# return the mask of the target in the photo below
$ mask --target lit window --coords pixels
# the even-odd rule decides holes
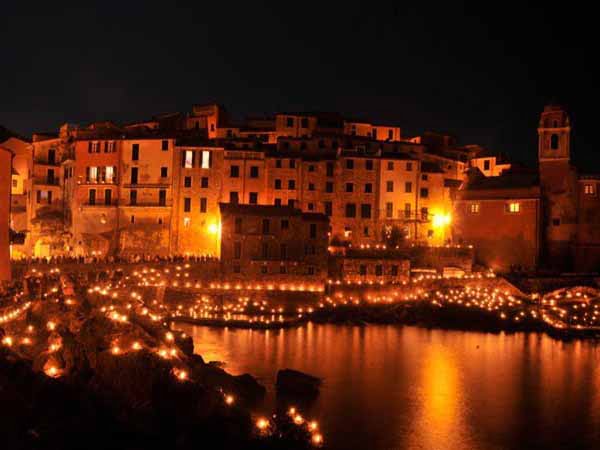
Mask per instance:
[[[112,183],[114,175],[114,170],[113,166],[106,166],[105,171],[106,182],[108,183]]]
[[[193,166],[193,151],[189,151],[189,150],[184,152],[184,168],[192,168]]]
[[[506,208],[507,212],[512,213],[519,213],[520,211],[520,203],[516,202],[512,202],[508,204],[507,203]]]
[[[98,173],[98,167],[93,166],[91,167],[90,168],[90,177],[89,177],[91,182],[95,182],[97,181]]]
[[[584,187],[584,194],[591,195],[595,194],[595,185],[593,184],[585,184]]]
[[[211,152],[209,151],[202,151],[201,168],[206,169],[210,168],[211,166]]]
[[[479,213],[480,209],[480,205],[477,203],[472,203],[469,208],[470,212],[474,214],[475,214]]]
[[[184,227],[188,228],[189,227],[191,223],[191,219],[188,217],[184,217],[184,222],[183,220]]]

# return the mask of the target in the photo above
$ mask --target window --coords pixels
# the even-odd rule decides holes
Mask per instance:
[[[316,239],[317,235],[317,224],[313,223],[311,223],[309,233],[310,231],[310,238],[312,239]]]
[[[552,221],[552,225],[555,226],[560,226],[560,218],[553,218]]]
[[[387,181],[386,184],[386,192],[394,192],[394,182],[392,181]]]
[[[377,130],[378,129],[374,128],[372,130],[372,138],[376,140],[377,138]]]
[[[389,129],[391,130],[388,130],[388,140],[393,140],[393,130]]]
[[[261,250],[262,258],[264,259],[268,258],[269,252],[269,248],[267,243],[262,243]],[[262,266],[265,267],[266,269],[266,266]]]
[[[92,145],[92,152],[95,153],[100,153],[100,142],[93,142]]]
[[[208,188],[209,186],[209,181],[208,177],[202,177],[201,180],[201,188]]]
[[[257,166],[251,166],[250,169],[250,178],[258,178],[259,176],[259,167]]]
[[[370,219],[371,217],[371,204],[361,204],[361,218],[366,219]]]
[[[334,189],[334,183],[332,182],[326,182],[326,184],[325,189],[327,193],[333,193]]]
[[[382,276],[383,274],[383,269],[382,265],[379,264],[375,266],[375,275],[378,276]]]
[[[423,198],[428,198],[428,188],[421,188],[420,191],[420,197]]]
[[[111,205],[112,201],[112,190],[110,189],[106,189],[104,193],[105,205]]]
[[[185,228],[189,228],[191,224],[191,218],[187,217],[184,217],[183,221],[184,225]]]
[[[307,118],[303,118],[301,119],[301,123],[300,127],[303,128],[308,128],[308,120]]]
[[[135,222],[135,217],[136,216],[132,215],[130,217],[130,223],[134,224]]]
[[[137,205],[137,191],[135,190],[131,190],[130,193],[130,205]]]
[[[282,219],[281,222],[281,228],[282,230],[287,229],[289,229],[289,220],[287,219]]]
[[[411,204],[409,203],[405,203],[404,213],[404,217],[407,219],[410,219],[411,215]]]
[[[203,169],[207,169],[211,168],[212,162],[212,153],[213,152],[205,150],[201,152],[201,168]]]
[[[559,136],[556,134],[552,134],[551,137],[550,144],[551,142],[550,148],[553,150],[557,150],[559,147]]]
[[[17,179],[13,179],[12,182],[12,188],[17,188],[18,186],[18,181]]]
[[[370,236],[369,235],[369,227],[367,226],[366,225],[363,229],[363,235],[366,237]]]
[[[200,213],[206,213],[207,211],[207,198],[203,197],[201,197],[200,200]]]
[[[594,195],[595,193],[595,185],[593,184],[585,184],[584,187],[584,194],[590,195]]]
[[[138,161],[139,159],[139,144],[132,144],[132,161]]]
[[[276,162],[276,168],[282,168],[282,161],[281,159],[277,159]]]
[[[345,217],[352,218],[356,217],[356,205],[353,203],[348,203],[347,205],[346,203],[345,213]]]
[[[479,213],[480,211],[480,205],[477,203],[472,203],[469,205],[469,209],[470,213],[475,214]]]
[[[287,248],[286,244],[280,244],[280,258],[282,259],[286,259],[287,257]],[[284,267],[286,266],[281,266]]]
[[[295,184],[295,180],[291,179],[289,180],[288,181],[288,189],[291,190],[295,190],[296,186]]]
[[[520,211],[520,203],[516,202],[511,202],[506,205],[506,212],[511,213],[519,213]]]
[[[241,273],[241,267],[238,265],[234,265],[233,268],[233,272],[238,274]]]
[[[96,189],[90,189],[89,192],[89,205],[95,205],[96,203]]]
[[[393,202],[387,202],[386,205],[386,218],[393,218],[393,209],[394,207]]]
[[[366,170],[373,170],[373,160],[366,160],[365,162],[365,166]]]
[[[366,183],[364,188],[364,192],[367,193],[372,193],[372,183]]]
[[[359,275],[364,276],[368,275],[367,274],[367,266],[363,264],[362,263],[359,267]]]
[[[54,149],[49,149],[48,152],[48,160],[49,164],[55,164],[56,160],[56,150]]]
[[[160,190],[159,191],[159,206],[166,206],[166,197],[167,191],[163,189],[162,189]]]
[[[86,177],[88,182],[96,183],[97,182],[98,174],[98,168],[93,166],[87,169],[87,177]]]
[[[308,189],[309,191],[313,191],[315,190],[315,186],[314,183],[308,183]]]
[[[327,201],[323,203],[324,205],[324,213],[328,216],[332,216],[332,203],[331,201]]]
[[[354,170],[354,160],[352,159],[347,159],[346,162],[346,169],[352,170],[353,168]]]
[[[484,169],[485,171],[489,171],[491,166],[490,161],[491,160],[488,159],[484,160]]]
[[[334,163],[332,162],[327,162],[326,167],[326,176],[329,177],[333,177],[334,175]]]
[[[281,179],[275,179],[274,183],[274,187],[276,190],[280,190],[282,187],[282,183]]]
[[[193,168],[194,156],[194,152],[189,150],[183,152],[182,164],[183,168]]]
[[[169,147],[169,143],[168,140],[162,140],[161,145],[161,150],[164,151],[168,151]]]
[[[288,202],[287,203],[289,207],[295,207],[295,204],[296,200],[294,199],[288,199]]]
[[[275,198],[274,201],[274,205],[277,206],[281,206],[282,202],[281,198]]]
[[[112,183],[116,176],[116,167],[112,166],[106,166],[105,171],[105,178],[107,183]]]
[[[168,167],[161,167],[161,178],[166,178],[168,175]]]
[[[296,167],[296,160],[292,159],[290,159],[289,164],[289,168],[291,169],[295,169]]]
[[[398,265],[392,265],[391,268],[391,276],[398,276]]]
[[[242,218],[238,217],[235,218],[234,227],[234,232],[237,234],[241,234],[242,232]]]
[[[388,161],[387,164],[387,170],[392,171],[394,170],[394,162],[392,161]]]
[[[405,193],[411,193],[412,191],[412,182],[405,182]]]
[[[311,164],[309,165],[308,166],[308,172],[314,172],[315,170],[315,166]]]
[[[345,188],[346,192],[353,192],[353,183],[346,183]]]
[[[184,212],[191,212],[191,198],[187,197],[185,198],[184,199]]]
[[[233,166],[230,166],[230,177],[233,178],[238,178],[239,176],[239,166],[235,165],[231,165]]]
[[[249,203],[252,204],[257,204],[258,202],[258,193],[254,192],[250,192],[249,195]]]
[[[406,165],[406,171],[412,171],[412,162],[407,162]]]
[[[54,169],[48,169],[47,172],[47,180],[48,184],[54,184],[55,179],[54,174]]]
[[[239,196],[238,192],[234,191],[230,192],[230,203],[235,204],[239,203]]]
[[[138,182],[138,175],[139,169],[136,167],[132,167],[131,170],[130,184],[137,184]]]
[[[234,242],[234,259],[239,259],[241,258],[242,244],[241,242]]]
[[[421,176],[421,180],[424,181],[428,181],[428,174],[422,174]]]
[[[421,220],[426,221],[428,220],[428,208],[426,207],[422,207],[421,210]]]
[[[294,118],[290,117],[287,117],[286,120],[286,126],[289,128],[294,127]]]
[[[186,188],[190,188],[192,185],[192,177],[190,176],[186,176],[184,179],[184,187]]]
[[[280,270],[280,274],[285,274],[287,273],[287,269],[285,265],[280,265],[279,272]],[[282,259],[284,259],[283,257]]]

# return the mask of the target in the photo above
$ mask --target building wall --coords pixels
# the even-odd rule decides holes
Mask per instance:
[[[220,219],[219,202],[224,200],[224,152],[223,148],[185,146],[176,148],[173,184],[174,182],[173,231],[172,253],[178,254],[218,256],[220,251],[218,239],[218,230]],[[195,152],[192,167],[185,167],[185,152]],[[202,166],[203,154],[209,158],[210,164]],[[206,199],[206,212],[201,211],[202,198]],[[185,211],[186,198],[190,201],[190,211]],[[186,188],[186,178],[190,185]],[[207,187],[203,187],[204,178]]]
[[[600,180],[597,178],[581,178],[578,184],[578,214],[577,237],[575,249],[575,269],[579,271],[600,271],[600,195],[598,191],[600,188]]]
[[[240,280],[253,281],[258,280],[278,282],[313,281],[317,283],[323,283],[327,275],[327,237],[328,221],[324,215],[307,215],[291,208],[278,208],[282,211],[275,214],[264,214],[246,210],[232,211],[224,205],[221,210],[221,257],[224,280]],[[314,237],[309,234],[311,225],[316,227],[316,233]],[[236,218],[241,220],[241,229],[236,231]],[[270,224],[267,232],[262,226],[265,220]],[[238,244],[240,249],[239,259],[235,249]],[[263,254],[263,246],[267,247],[267,253]],[[282,225],[284,220],[288,226]]]
[[[342,261],[343,281],[367,283],[397,283],[409,280],[410,275],[410,260],[403,258],[396,258],[384,257],[378,258],[354,256],[345,256]]]
[[[519,266],[530,269],[536,267],[539,259],[540,245],[540,219],[541,209],[540,200],[536,193],[533,189],[529,198],[523,198],[520,192],[489,193],[479,193],[477,198],[469,198],[467,194],[461,193],[455,204],[455,214],[454,233],[456,242],[474,245],[476,261],[498,271],[507,271],[513,266]],[[507,206],[510,202],[520,204],[518,213],[507,212]],[[472,205],[478,205],[475,213]]]
[[[137,254],[142,255],[169,255],[171,246],[171,235],[170,224],[173,202],[173,193],[174,139],[130,139],[122,141],[119,184],[119,252],[128,255]],[[135,167],[138,171],[138,183],[132,183],[132,174]],[[137,144],[139,151],[138,161],[133,159],[134,148]],[[136,192],[137,198],[136,204],[132,204],[131,197],[131,191]],[[164,206],[160,204],[161,191],[165,191],[165,199]],[[161,172],[162,167],[167,169],[167,176],[163,177]],[[163,151],[163,141],[167,142]]]
[[[13,155],[11,151],[5,148],[0,146],[0,283],[12,280],[11,279],[10,252],[10,246],[9,223],[10,217],[12,173],[12,159]]]
[[[486,157],[482,157],[472,158],[470,161],[470,167],[476,167],[486,176],[500,176],[504,170],[510,170],[511,164],[507,163],[498,163],[496,156],[490,156]]]

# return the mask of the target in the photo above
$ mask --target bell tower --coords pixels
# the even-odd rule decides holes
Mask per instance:
[[[570,134],[571,130],[569,117],[565,109],[557,105],[547,105],[542,112],[538,128],[538,158],[540,162],[545,161],[549,161],[570,160]]]
[[[546,267],[562,270],[568,270],[572,269],[574,245],[576,237],[577,215],[577,173],[570,163],[570,145],[571,129],[569,117],[565,109],[555,104],[546,105],[541,115],[538,127],[538,154],[540,183],[542,198],[542,209],[541,226],[543,238],[542,262]]]

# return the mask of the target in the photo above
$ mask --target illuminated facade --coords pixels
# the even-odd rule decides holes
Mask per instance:
[[[0,285],[4,282],[11,280],[10,251],[10,230],[9,226],[11,199],[12,171],[12,165],[13,151],[5,147],[0,142]]]

